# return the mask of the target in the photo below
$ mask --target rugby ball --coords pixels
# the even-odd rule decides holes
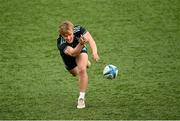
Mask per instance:
[[[118,70],[116,66],[111,64],[107,64],[109,65],[106,65],[103,71],[103,77],[108,79],[112,79],[116,78],[118,74]]]

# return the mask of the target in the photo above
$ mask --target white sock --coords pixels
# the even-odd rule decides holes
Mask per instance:
[[[80,92],[79,99],[82,98],[84,99],[85,97],[85,92]]]

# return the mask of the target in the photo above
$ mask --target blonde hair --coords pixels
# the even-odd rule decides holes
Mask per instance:
[[[61,23],[59,27],[59,34],[64,36],[68,34],[68,35],[73,33],[74,26],[72,22],[68,21],[65,21]]]

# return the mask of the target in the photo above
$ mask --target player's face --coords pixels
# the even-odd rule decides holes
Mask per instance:
[[[72,43],[73,41],[73,37],[74,37],[73,33],[69,33],[71,34],[66,34],[62,37],[67,41],[65,42]]]

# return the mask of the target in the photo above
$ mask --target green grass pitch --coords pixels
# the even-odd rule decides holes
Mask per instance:
[[[167,119],[180,119],[180,35],[180,16],[179,12],[180,8],[180,0],[0,0],[0,119],[16,119],[20,120],[33,119],[53,120],[64,119],[90,119],[108,120],[119,119],[134,119],[138,120],[145,119]],[[56,40],[58,36],[57,30],[60,22],[66,20],[70,20],[75,24],[83,25],[92,35],[96,41],[101,60],[97,63],[93,62],[91,53],[89,49],[89,58],[92,63],[91,69],[88,69],[89,79],[89,83],[86,98],[86,102],[87,108],[80,110],[76,109],[76,105],[78,94],[78,82],[76,77],[72,77],[65,69],[56,46]],[[113,80],[107,80],[102,77],[103,68],[108,64],[113,64],[117,66],[119,70],[119,74],[117,78]]]

